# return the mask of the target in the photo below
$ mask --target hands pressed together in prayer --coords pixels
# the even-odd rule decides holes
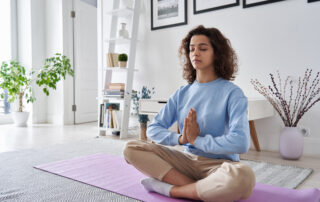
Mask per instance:
[[[200,132],[196,117],[196,112],[195,110],[191,108],[188,114],[187,118],[184,119],[184,126],[182,134],[179,138],[179,143],[181,144],[185,144],[189,142],[189,143],[194,144],[195,139],[196,139]]]

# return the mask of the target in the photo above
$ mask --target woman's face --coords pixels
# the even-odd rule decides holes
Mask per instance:
[[[193,35],[190,41],[189,51],[189,57],[191,62],[193,66],[196,70],[204,70],[209,68],[213,68],[214,58],[214,51],[213,47],[212,47],[208,37],[204,35]]]

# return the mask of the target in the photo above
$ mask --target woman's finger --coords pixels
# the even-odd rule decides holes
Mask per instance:
[[[192,116],[193,114],[193,119],[195,122],[197,118],[196,117],[196,111],[193,111]]]

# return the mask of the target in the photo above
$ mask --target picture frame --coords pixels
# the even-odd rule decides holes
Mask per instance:
[[[151,0],[151,31],[155,30],[173,27],[187,24],[187,0]]]
[[[308,0],[308,3],[312,3],[315,2],[320,1],[320,0]]]
[[[284,0],[243,0],[243,8],[248,8],[256,6],[258,6],[266,4],[278,2],[282,1],[286,1]]]
[[[202,0],[193,0],[193,12],[196,16],[196,14],[200,14],[206,12],[214,11],[216,10],[223,9],[240,5],[240,0],[226,0],[222,1]]]

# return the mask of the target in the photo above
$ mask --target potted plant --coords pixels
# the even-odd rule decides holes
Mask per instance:
[[[143,140],[147,140],[146,131],[147,127],[147,123],[149,120],[149,119],[148,115],[143,114],[139,114],[139,100],[142,99],[150,99],[153,94],[155,93],[154,88],[154,87],[151,89],[149,89],[145,86],[143,86],[141,91],[140,91],[133,95],[132,99],[133,101],[134,106],[133,108],[138,116],[138,118],[140,125],[140,139]]]
[[[49,96],[49,88],[55,89],[58,82],[68,74],[73,76],[73,71],[71,68],[70,61],[67,57],[57,53],[55,56],[47,59],[45,61],[44,67],[35,75],[34,71],[27,73],[24,67],[18,62],[13,60],[8,64],[7,62],[3,62],[0,69],[0,88],[7,90],[8,96],[8,100],[11,104],[16,100],[18,100],[18,110],[13,112],[13,117],[14,123],[18,126],[25,126],[29,116],[29,112],[23,111],[24,103],[24,98],[27,103],[34,102],[35,98],[33,94],[32,84],[35,79],[36,84],[40,86],[45,94]],[[4,98],[4,92],[0,94],[1,98]]]
[[[15,61],[10,61],[10,63],[3,62],[0,69],[0,88],[7,90],[7,98],[8,102],[13,103],[18,98],[18,107],[19,105],[18,111],[12,113],[14,121],[17,126],[25,126],[30,112],[23,112],[23,99],[26,99],[27,103],[34,102],[35,99],[33,95],[31,86],[32,80],[32,76],[34,72],[30,72],[27,74],[25,69],[19,62]],[[2,100],[6,94],[2,91],[1,96]]]
[[[127,66],[127,62],[128,58],[127,54],[123,53],[121,54],[119,54],[118,59],[119,63],[119,67],[125,68]]]
[[[299,159],[303,152],[303,133],[307,133],[305,129],[301,129],[297,127],[300,120],[310,108],[320,101],[320,95],[319,97],[320,89],[319,85],[320,79],[320,72],[318,72],[311,83],[312,70],[306,69],[303,79],[300,77],[296,82],[288,75],[283,84],[278,70],[278,85],[276,82],[273,74],[269,74],[273,85],[264,86],[256,79],[251,81],[255,89],[269,101],[281,118],[285,126],[280,135],[280,143],[279,148],[281,156],[286,159]],[[294,87],[294,83],[298,83],[298,85]]]

